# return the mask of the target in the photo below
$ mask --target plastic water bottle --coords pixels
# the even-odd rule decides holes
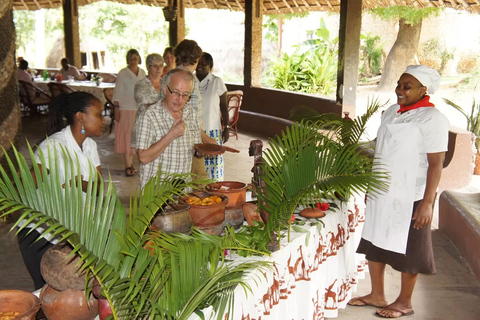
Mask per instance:
[[[43,72],[43,79],[45,82],[48,78],[48,72],[49,71],[45,70]]]

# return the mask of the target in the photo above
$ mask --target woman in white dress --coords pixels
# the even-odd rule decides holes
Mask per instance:
[[[222,79],[212,74],[213,64],[213,57],[204,51],[199,61],[196,70],[196,76],[200,82],[199,87],[202,98],[203,108],[203,129],[208,137],[215,139],[218,145],[221,145],[229,140],[229,119],[226,94],[227,89]],[[223,155],[205,156],[205,164],[209,178],[218,181],[223,181],[224,175],[224,168]],[[224,124],[222,128],[222,123]]]
[[[396,87],[397,103],[386,110],[382,115],[382,120],[377,136],[375,158],[381,171],[387,170],[391,177],[389,190],[382,194],[367,199],[367,209],[364,228],[357,252],[365,254],[368,261],[372,290],[368,295],[351,299],[348,304],[354,306],[373,306],[381,308],[375,312],[379,317],[396,318],[413,314],[412,295],[419,274],[436,274],[431,237],[431,226],[433,207],[447,149],[449,124],[448,120],[429,100],[427,93],[434,93],[440,86],[440,77],[437,71],[422,65],[408,67],[401,76]],[[384,290],[384,280],[385,268],[387,264],[401,273],[401,283],[400,292],[396,300],[392,303],[387,302]]]
[[[134,148],[131,147],[131,137],[137,111],[137,104],[134,98],[134,87],[137,82],[143,79],[146,75],[145,71],[138,66],[141,62],[141,58],[137,50],[131,48],[126,55],[128,66],[124,68],[118,73],[113,94],[113,101],[115,105],[115,135],[114,152],[124,154],[125,168],[125,172],[126,176],[135,176],[136,170],[133,166],[133,157],[136,153]]]
[[[95,167],[97,174],[101,175],[100,161],[96,142],[90,137],[98,137],[102,135],[105,124],[105,120],[103,116],[103,105],[96,97],[89,93],[79,91],[77,92],[60,94],[49,106],[48,136],[37,148],[42,151],[49,169],[48,156],[49,150],[53,155],[54,149],[60,155],[64,155],[63,148],[67,151],[71,157],[77,157],[83,182],[83,190],[86,190],[90,176],[90,170],[91,166]],[[31,222],[18,232],[18,242],[26,266],[34,282],[35,290],[40,289],[45,283],[40,272],[40,261],[45,251],[58,242],[58,239],[48,235],[41,239],[35,241],[42,232],[46,230],[46,226],[38,227],[33,230],[35,223]],[[60,173],[64,173],[66,159],[62,156],[55,158],[55,164],[59,165]],[[35,153],[35,158],[40,167],[40,157],[38,149]],[[65,176],[62,174],[62,184],[67,183]],[[23,220],[19,226],[24,226],[27,222]],[[64,117],[68,125],[64,128]],[[76,162],[74,162],[74,169],[76,172]]]

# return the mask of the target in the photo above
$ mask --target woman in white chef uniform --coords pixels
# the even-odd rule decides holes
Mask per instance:
[[[379,170],[387,170],[391,176],[389,190],[383,194],[367,198],[367,212],[361,241],[356,252],[365,254],[368,261],[372,288],[370,294],[350,300],[348,304],[355,306],[375,306],[380,308],[376,312],[379,317],[394,318],[414,314],[411,300],[418,274],[436,274],[431,237],[431,223],[436,192],[441,175],[448,142],[449,123],[446,117],[438,111],[430,101],[427,93],[434,93],[440,86],[440,77],[437,71],[422,65],[410,66],[401,76],[396,87],[397,103],[386,110],[382,117],[382,122],[378,131],[375,155]],[[389,305],[384,292],[384,276],[386,264],[401,272],[401,287],[399,297]]]

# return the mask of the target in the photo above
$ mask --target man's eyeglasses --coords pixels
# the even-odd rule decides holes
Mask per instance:
[[[167,84],[166,86],[171,95],[176,98],[181,98],[185,100],[187,100],[189,99],[191,95],[190,93],[186,93],[182,94],[178,92],[174,91],[171,90]]]

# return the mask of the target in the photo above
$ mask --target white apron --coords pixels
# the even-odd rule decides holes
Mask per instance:
[[[421,137],[420,129],[413,123],[395,123],[395,118],[392,123],[382,124],[379,128],[375,155],[376,157],[374,170],[390,172],[390,184],[388,192],[374,196],[367,197],[366,221],[363,229],[362,237],[380,248],[398,253],[405,254],[414,201],[417,172],[420,163],[419,148],[417,144]]]

